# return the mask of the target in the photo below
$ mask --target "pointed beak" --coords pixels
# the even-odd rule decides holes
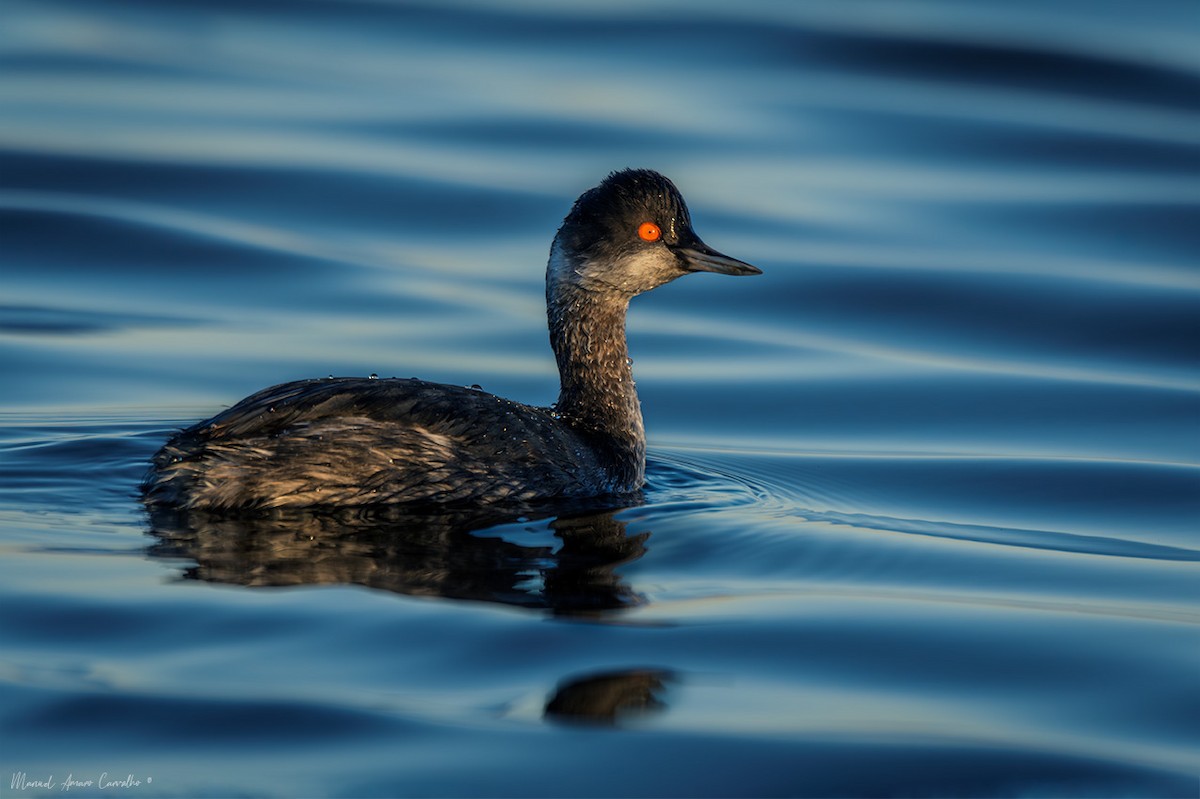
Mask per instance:
[[[684,267],[687,271],[694,272],[703,271],[737,276],[762,274],[761,269],[718,252],[709,247],[697,238],[683,246],[677,247],[674,251],[682,258]]]

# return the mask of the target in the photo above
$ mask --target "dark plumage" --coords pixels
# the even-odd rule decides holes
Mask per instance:
[[[179,432],[156,455],[143,489],[148,503],[217,510],[390,503],[479,504],[621,494],[639,490],[645,478],[645,436],[625,339],[625,315],[630,298],[695,270],[754,275],[760,270],[709,249],[694,233],[683,197],[668,179],[650,170],[627,170],[613,174],[578,199],[554,239],[547,271],[547,306],[551,341],[560,371],[561,391],[554,410],[521,405],[477,390],[410,379],[337,378],[299,381],[265,389],[211,419]]]

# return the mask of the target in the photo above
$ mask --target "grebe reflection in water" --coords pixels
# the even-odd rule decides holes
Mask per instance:
[[[403,505],[337,509],[282,509],[241,516],[159,506],[150,508],[150,528],[155,540],[148,553],[153,557],[182,562],[182,579],[266,589],[310,585],[357,585],[397,594],[494,603],[548,612],[556,616],[597,617],[643,604],[646,600],[617,571],[622,566],[644,555],[650,531],[629,531],[615,510],[589,509],[584,501],[568,514],[526,515],[498,507],[416,509]]]
[[[546,275],[546,296],[550,338],[559,369],[561,390],[553,409],[531,407],[473,389],[409,379],[318,378],[266,388],[216,416],[178,433],[156,455],[143,492],[149,504],[214,510],[387,504],[489,504],[626,494],[639,490],[645,479],[645,433],[625,337],[625,316],[631,298],[691,272],[703,271],[734,275],[760,274],[757,268],[712,250],[694,233],[685,201],[669,179],[649,170],[618,171],[578,198],[553,240]]]

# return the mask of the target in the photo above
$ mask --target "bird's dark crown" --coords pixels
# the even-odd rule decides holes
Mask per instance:
[[[688,238],[691,233],[690,215],[682,195],[669,179],[657,172],[646,169],[627,169],[612,173],[602,182],[579,197],[564,221],[562,231],[567,240],[560,242],[570,251],[586,259],[612,255],[617,252],[635,249],[647,244],[636,236],[639,224],[652,222],[661,229],[662,243],[673,246]]]

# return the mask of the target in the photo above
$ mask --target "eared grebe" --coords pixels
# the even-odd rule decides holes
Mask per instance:
[[[625,317],[630,298],[690,272],[703,271],[735,275],[759,274],[761,270],[708,248],[694,233],[683,197],[668,179],[650,170],[626,170],[612,174],[577,200],[553,240],[547,269],[546,292],[550,339],[560,373],[561,391],[552,409],[530,407],[473,389],[409,379],[328,378],[292,382],[265,389],[208,420],[179,432],[156,454],[143,491],[148,503],[213,510],[396,503],[474,504],[592,497],[638,491],[645,476],[645,433],[625,338]]]

